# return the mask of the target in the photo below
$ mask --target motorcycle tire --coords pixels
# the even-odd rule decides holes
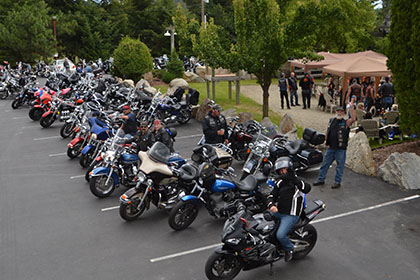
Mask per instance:
[[[42,117],[42,113],[43,115],[44,111],[42,108],[36,107],[34,107],[29,110],[29,115],[30,119],[34,120],[35,121],[39,121]]]
[[[16,99],[11,103],[11,107],[14,109],[18,109],[22,104],[21,105],[21,101],[20,99]]]
[[[73,123],[66,123],[61,127],[60,131],[60,135],[62,138],[66,138],[70,137],[73,132],[74,127]]]
[[[3,90],[5,91],[0,92],[0,99],[3,100],[7,98],[9,96],[9,92],[7,90]]]
[[[191,116],[191,111],[187,109],[183,109],[180,111],[181,119],[176,120],[181,124],[185,124],[190,120]]]
[[[293,255],[293,260],[298,260],[303,258],[311,252],[315,245],[317,240],[317,232],[314,226],[313,226],[309,224],[305,226],[304,227],[303,232],[306,233],[303,238],[295,234],[292,234],[291,238],[295,239],[309,243],[309,246],[305,249],[301,251],[296,250]]]
[[[40,125],[44,128],[48,128],[49,127],[54,123],[55,119],[54,119],[52,114],[48,115],[44,117],[41,117],[40,121]]]
[[[111,175],[110,179],[109,177],[108,184],[106,185],[105,186],[106,180],[107,182],[108,176],[105,174],[101,176],[95,176],[90,179],[89,186],[92,193],[94,195],[99,198],[103,198],[108,197],[114,192],[115,188],[114,181]]]
[[[169,216],[168,222],[170,227],[175,230],[178,231],[186,229],[196,218],[198,214],[199,210],[199,205],[192,201],[184,201],[180,200],[171,210]]]
[[[76,143],[73,147],[68,147],[67,152],[68,157],[71,159],[73,159],[77,157],[81,152],[82,142],[78,142],[80,143]]]
[[[223,253],[213,252],[206,262],[205,267],[205,274],[209,280],[230,280],[234,278],[238,275],[242,268],[241,263],[237,256],[229,255]]]
[[[86,168],[87,167],[92,163],[93,157],[93,150],[91,150],[85,154],[81,155],[79,162],[82,168]]]
[[[141,203],[140,202],[143,197],[144,193],[136,193],[135,195],[131,197],[131,201],[133,201],[133,202],[129,204],[121,203],[120,204],[119,212],[122,219],[126,220],[127,221],[132,221],[138,219],[139,216],[143,213],[146,208],[147,203],[146,202],[147,196],[140,208],[141,209],[137,209],[137,203]]]

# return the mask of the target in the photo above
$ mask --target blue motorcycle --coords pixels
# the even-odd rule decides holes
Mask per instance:
[[[99,150],[106,140],[114,134],[114,130],[106,124],[94,117],[89,118],[90,131],[90,135],[88,143],[83,148],[81,151],[81,157],[79,163],[84,168],[88,167],[95,158]]]
[[[214,167],[212,163],[206,162],[201,164],[198,171],[199,178],[190,195],[183,196],[179,201],[172,209],[169,215],[169,224],[171,228],[178,231],[186,228],[194,221],[198,214],[200,203],[204,204],[210,215],[217,218],[224,217],[228,217],[236,213],[236,205],[238,201],[245,203],[250,211],[257,213],[264,211],[266,208],[266,197],[275,183],[265,175],[261,173],[247,176],[244,180],[237,182],[217,178],[216,173],[231,176],[232,175],[232,169],[220,170]]]

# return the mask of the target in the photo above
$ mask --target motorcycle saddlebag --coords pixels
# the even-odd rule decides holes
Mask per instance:
[[[317,164],[322,163],[323,158],[322,153],[321,151],[312,148],[308,148],[300,152],[300,154],[304,157],[307,158],[310,165],[314,165]]]
[[[304,132],[303,133],[303,139],[313,145],[319,145],[325,142],[325,134],[321,133],[310,128],[305,128]]]
[[[189,98],[189,103],[192,105],[197,105],[199,101],[199,97],[200,93],[196,90],[192,88],[190,88],[188,92]]]
[[[185,90],[181,87],[178,87],[175,91],[172,96],[174,97],[177,103],[181,102],[183,95]]]

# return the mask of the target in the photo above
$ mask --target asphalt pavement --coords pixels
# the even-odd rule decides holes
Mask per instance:
[[[215,245],[220,242],[220,235],[224,221],[213,219],[203,208],[194,223],[187,229],[181,232],[173,232],[167,223],[167,213],[152,206],[135,222],[127,222],[120,218],[117,207],[119,203],[118,198],[126,189],[121,186],[110,198],[98,199],[92,195],[83,177],[85,172],[80,166],[77,159],[71,160],[65,154],[69,140],[59,137],[60,122],[55,122],[51,128],[44,129],[36,122],[29,120],[27,107],[12,111],[11,100],[1,100],[0,105],[0,280],[58,279],[62,280],[87,279],[205,279],[204,266]],[[414,280],[420,279],[420,192],[403,191],[376,178],[368,177],[345,170],[342,188],[335,190],[330,189],[335,171],[332,167],[327,175],[327,185],[314,187],[307,200],[323,200],[328,208],[313,222],[318,232],[318,241],[313,251],[304,260],[287,263],[280,261],[274,264],[272,277],[268,266],[240,273],[236,279],[350,279],[401,279]],[[189,158],[200,137],[201,125],[193,120],[185,126],[176,126],[178,133],[175,149],[185,158]],[[317,170],[302,175],[310,183],[316,180]],[[234,167],[240,171],[241,165],[235,162]]]

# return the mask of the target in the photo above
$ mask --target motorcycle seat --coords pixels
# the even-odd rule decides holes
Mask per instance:
[[[300,150],[304,149],[307,145],[307,142],[303,140],[294,140],[296,141],[287,142],[285,146],[286,150],[290,153],[289,154],[293,155],[297,154]]]
[[[258,184],[262,183],[267,181],[268,177],[262,173],[258,173],[254,175],[253,175],[257,181]]]
[[[253,190],[254,190],[258,183],[258,182],[257,178],[253,175],[249,175],[244,179],[239,182],[236,183],[237,188],[241,191],[244,191],[249,192]]]
[[[192,165],[190,164],[184,164],[178,170],[179,174],[179,178],[183,181],[191,182],[197,175],[198,170]]]
[[[187,104],[187,102],[186,101],[183,101],[179,102],[179,105],[182,106],[186,106]]]

